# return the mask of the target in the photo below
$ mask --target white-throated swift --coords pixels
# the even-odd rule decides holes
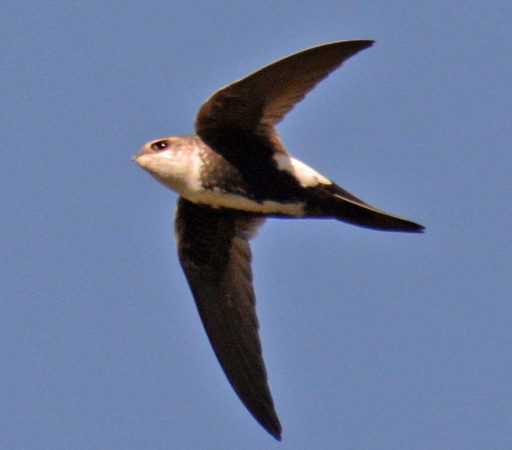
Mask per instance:
[[[201,107],[194,122],[197,135],[169,137],[148,142],[133,159],[163,184],[180,194],[175,219],[175,235],[179,259],[191,289],[203,324],[216,355],[230,383],[251,414],[272,435],[280,441],[281,428],[269,389],[259,336],[252,277],[249,241],[268,217],[287,218],[330,218],[373,229],[390,231],[421,232],[424,228],[416,223],[381,211],[364,202],[289,154],[278,136],[275,125],[319,82],[351,56],[373,44],[371,40],[350,40],[323,44],[285,57],[217,91]]]

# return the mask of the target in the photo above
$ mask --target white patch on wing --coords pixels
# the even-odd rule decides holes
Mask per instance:
[[[300,183],[304,187],[314,187],[320,184],[329,185],[333,183],[330,180],[317,172],[313,169],[302,162],[290,156],[279,153],[275,153],[273,157],[277,164],[278,169],[286,171],[292,174]]]
[[[305,213],[303,203],[284,203],[266,200],[260,203],[249,199],[243,196],[235,194],[227,193],[219,189],[207,190],[201,190],[187,193],[190,195],[181,194],[191,202],[206,204],[212,207],[217,208],[223,207],[252,212],[266,214],[274,214],[287,215],[295,217],[302,217]]]

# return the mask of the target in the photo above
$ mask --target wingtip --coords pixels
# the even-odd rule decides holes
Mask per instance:
[[[358,45],[359,46],[359,50],[362,50],[372,46],[375,42],[374,40],[370,39],[366,39],[362,38],[364,39],[358,39],[350,40],[354,45]]]
[[[329,43],[323,44],[318,45],[318,47],[322,47],[331,45],[340,46],[351,47],[357,49],[354,51],[358,52],[372,46],[376,42],[371,39],[359,38],[361,39],[349,39],[345,40],[333,41]]]
[[[422,225],[414,222],[410,222],[410,228],[406,230],[402,230],[406,232],[419,233],[421,234],[425,232],[426,229],[427,228]]]
[[[375,42],[375,40],[371,39],[360,39],[360,40],[366,48],[367,47],[372,46]]]
[[[278,417],[273,407],[263,415],[256,415],[254,410],[249,409],[249,410],[253,416],[262,427],[272,436],[278,441],[281,441],[282,433],[282,428]],[[248,407],[247,403],[245,406]]]
[[[332,44],[338,45],[342,48],[344,48],[349,51],[350,55],[346,59],[372,46],[375,41],[370,39],[351,39],[349,40],[339,41]]]
[[[276,412],[273,405],[268,409],[264,411],[258,411],[249,407],[249,406],[246,402],[242,400],[244,404],[247,408],[251,414],[262,427],[273,437],[278,441],[281,441],[282,433],[282,427]]]
[[[282,438],[282,430],[281,426],[278,421],[278,423],[273,425],[272,427],[266,426],[264,426],[265,430],[273,437],[278,441],[281,442]]]

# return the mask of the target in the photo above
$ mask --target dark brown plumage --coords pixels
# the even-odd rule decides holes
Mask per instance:
[[[271,64],[217,91],[200,107],[195,124],[197,136],[170,137],[146,144],[136,157],[136,161],[164,184],[180,193],[176,215],[175,232],[179,258],[193,294],[201,319],[215,353],[228,379],[245,406],[262,426],[277,439],[281,439],[281,427],[271,396],[259,338],[252,277],[249,241],[267,217],[304,217],[333,218],[370,228],[393,231],[421,232],[423,227],[416,223],[381,211],[369,205],[289,155],[279,137],[275,125],[319,82],[351,56],[373,44],[369,39],[329,43],[301,51]]]

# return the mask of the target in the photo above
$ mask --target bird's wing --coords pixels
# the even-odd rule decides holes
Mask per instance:
[[[203,324],[216,355],[228,379],[241,400],[256,419],[271,434],[279,440],[281,432],[281,427],[275,411],[267,380],[258,331],[258,321],[255,309],[255,296],[252,283],[251,253],[248,241],[263,223],[265,218],[253,214],[231,210],[214,209],[207,206],[194,204],[180,196],[176,213],[175,232],[179,258],[189,283]]]
[[[325,44],[304,50],[279,60],[215,92],[201,107],[196,118],[195,126],[197,134],[216,151],[235,146],[237,142],[232,140],[232,136],[238,134],[256,136],[271,143],[274,150],[286,153],[274,127],[315,85],[354,54],[372,45],[373,41],[367,40],[349,40]],[[245,149],[233,149],[244,152]]]

